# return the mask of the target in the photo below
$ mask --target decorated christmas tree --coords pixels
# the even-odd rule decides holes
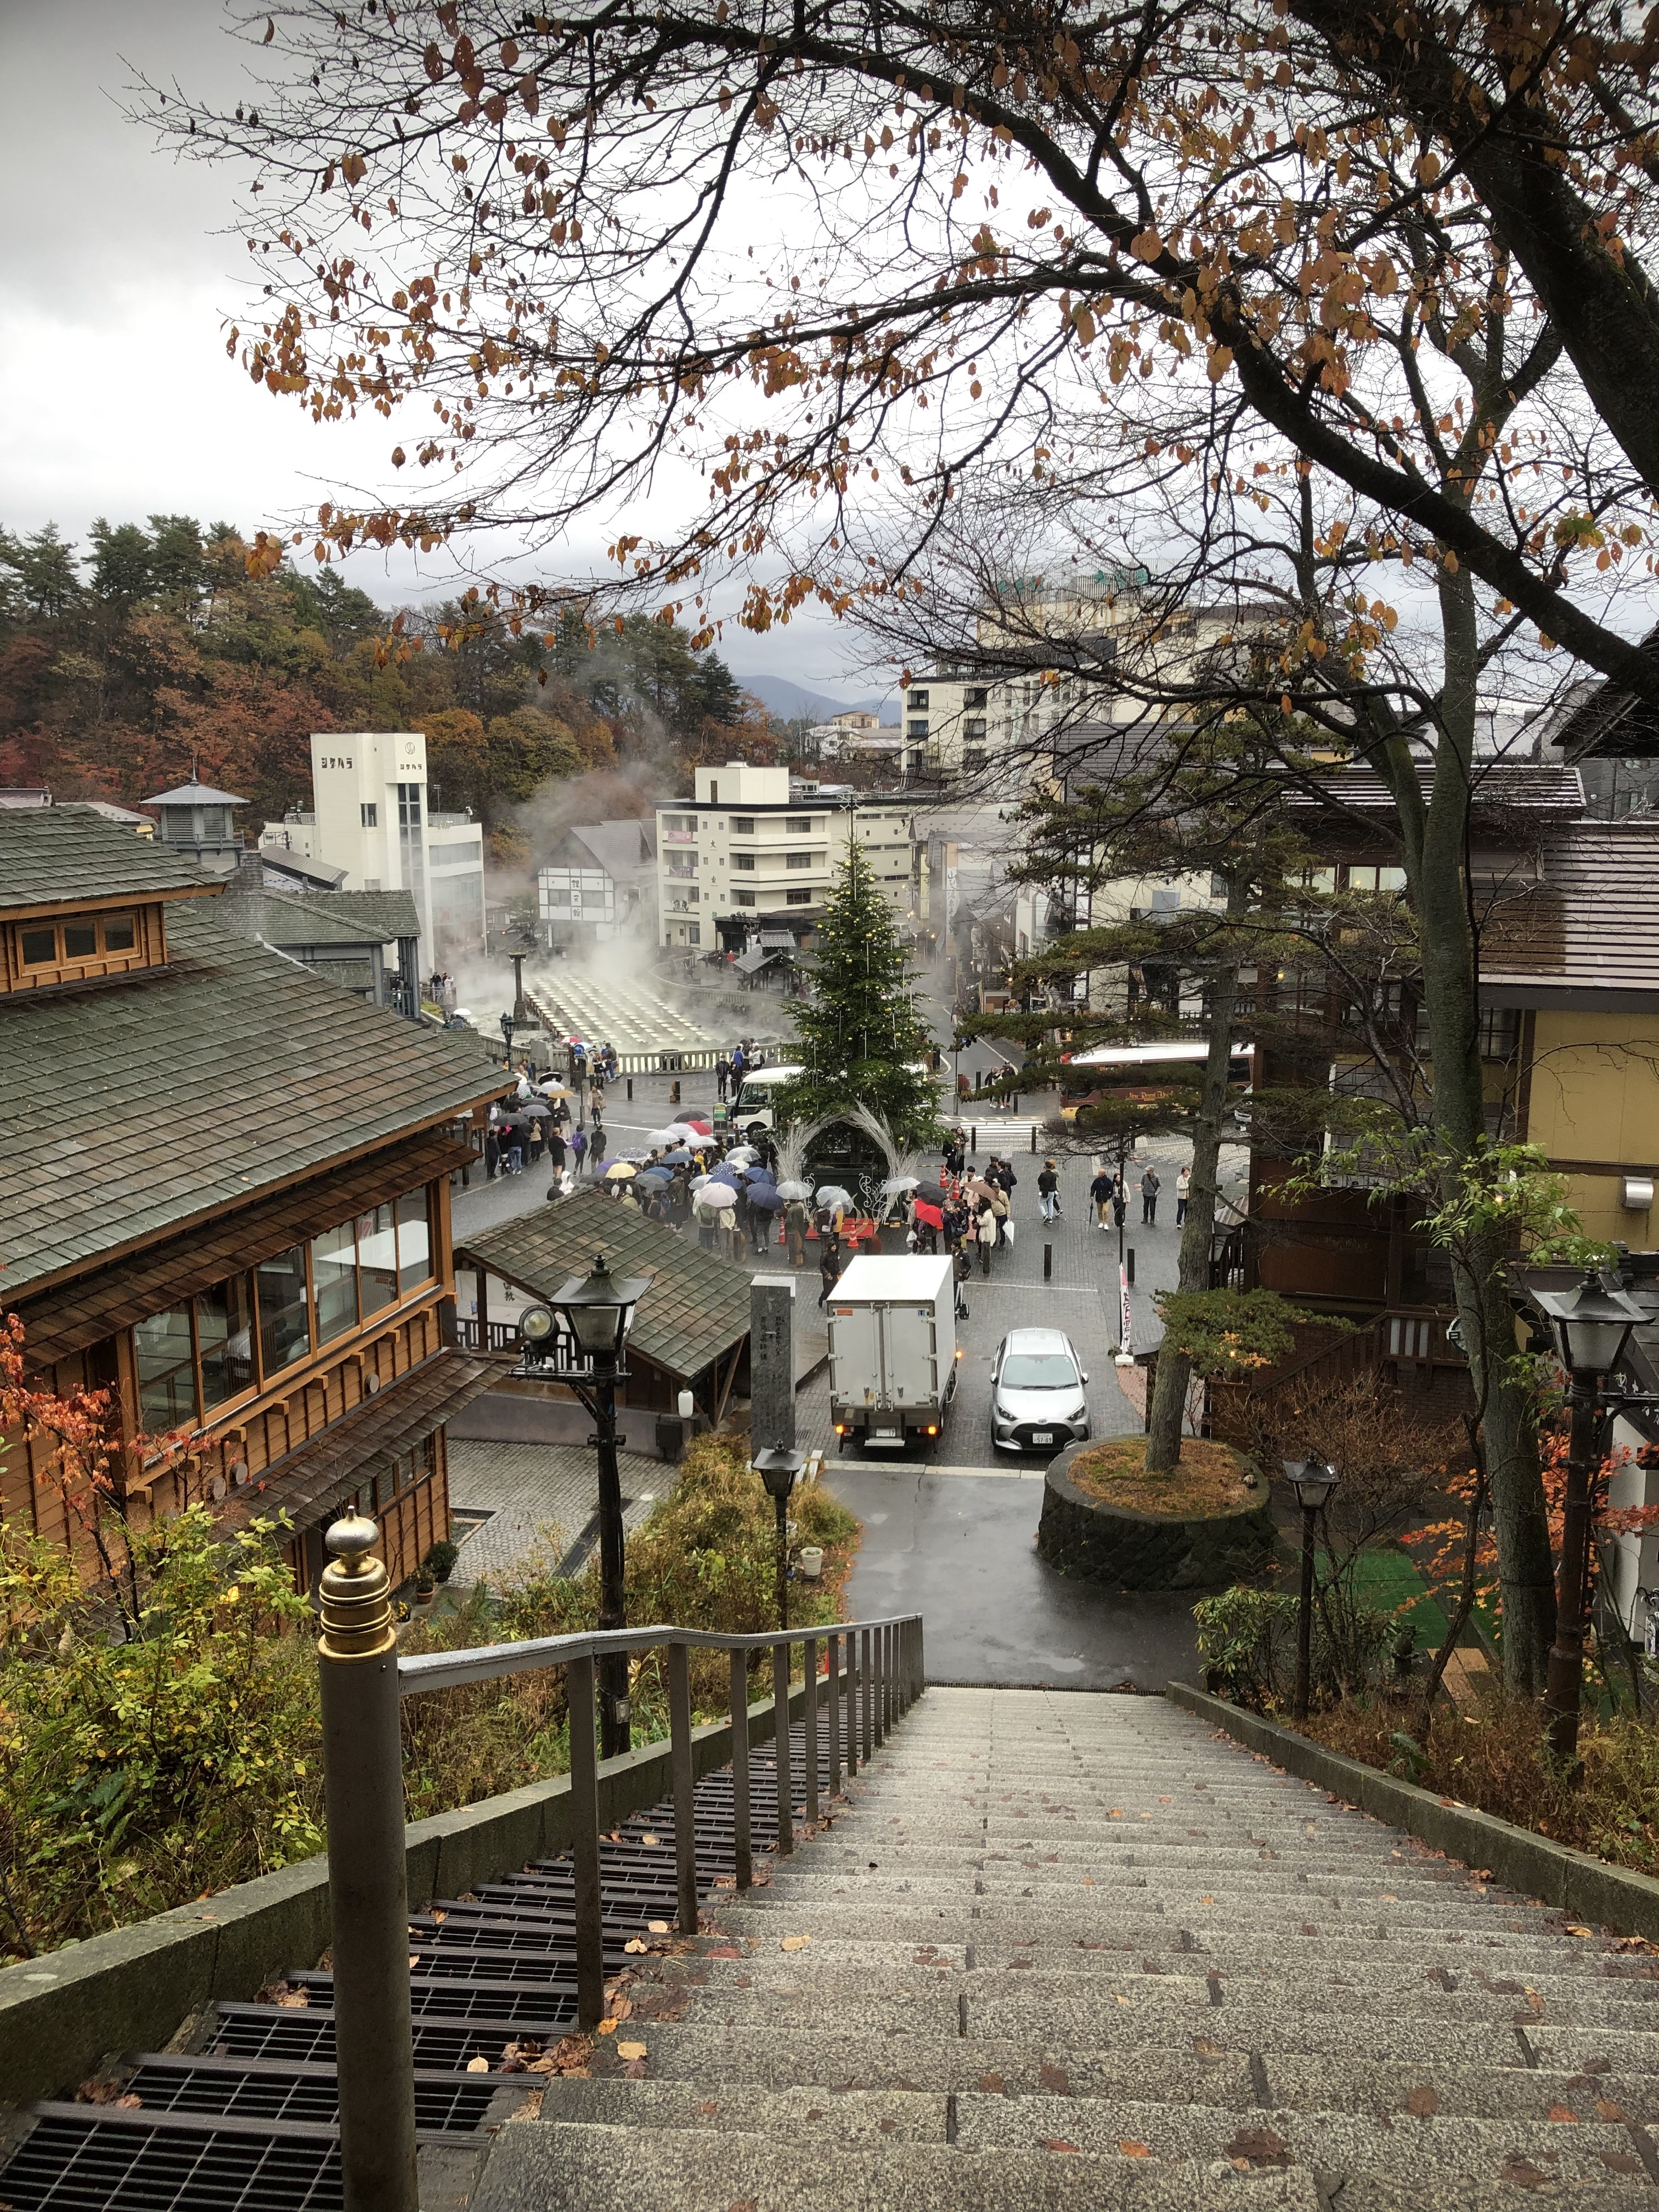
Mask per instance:
[[[797,1054],[805,1072],[778,1094],[781,1116],[792,1123],[818,1120],[861,1103],[883,1116],[902,1146],[921,1146],[929,1139],[938,1121],[936,1088],[921,1064],[931,1057],[934,1042],[918,1001],[908,959],[888,902],[872,875],[863,847],[854,841],[820,927],[811,995],[796,1011]]]

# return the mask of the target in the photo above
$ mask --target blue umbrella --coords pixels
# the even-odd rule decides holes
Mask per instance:
[[[660,1166],[644,1169],[634,1179],[636,1184],[672,1182],[672,1172]]]
[[[762,1183],[751,1187],[748,1194],[750,1206],[767,1212],[781,1212],[787,1203],[770,1184]]]
[[[775,1184],[776,1177],[774,1170],[763,1167],[756,1167],[745,1170],[747,1179],[751,1188]]]
[[[661,1158],[664,1163],[672,1165],[690,1164],[693,1156],[690,1151],[682,1146],[662,1153]]]

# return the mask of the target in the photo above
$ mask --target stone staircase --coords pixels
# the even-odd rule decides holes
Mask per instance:
[[[830,1823],[743,1898],[720,1890],[695,1942],[656,1936],[616,1990],[620,2028],[596,2039],[587,2074],[557,2075],[494,2143],[470,2212],[1066,2212],[1087,2206],[1175,2212],[1278,2206],[1362,2212],[1485,2212],[1561,2202],[1609,2212],[1659,2203],[1659,1959],[1587,1933],[1269,1767],[1162,1699],[1101,1694],[933,1688],[857,1778]]]

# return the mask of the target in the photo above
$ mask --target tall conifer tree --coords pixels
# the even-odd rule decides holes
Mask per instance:
[[[931,1079],[917,1066],[931,1054],[934,1042],[914,988],[914,976],[888,901],[873,876],[863,847],[854,840],[821,925],[811,994],[796,1010],[797,1052],[805,1072],[781,1091],[778,1106],[785,1119],[796,1121],[819,1119],[861,1103],[885,1118],[902,1146],[925,1143],[938,1121],[936,1093]]]

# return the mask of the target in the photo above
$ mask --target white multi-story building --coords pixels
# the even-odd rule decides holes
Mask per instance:
[[[1183,680],[1204,653],[1249,623],[1253,611],[1242,606],[1179,608],[1171,611],[1149,600],[1144,573],[1105,573],[1048,586],[1041,578],[1015,580],[999,604],[977,617],[976,641],[986,655],[1024,664],[1005,675],[943,663],[915,678],[902,697],[902,731],[915,769],[951,781],[971,781],[988,796],[1014,796],[1036,776],[1058,770],[1066,732],[1157,725],[1169,710],[1157,702],[1159,687]],[[1085,677],[1044,664],[1046,639],[1086,641],[1096,672]]]
[[[407,890],[413,897],[422,928],[421,957],[423,966],[483,947],[485,939],[483,827],[469,815],[428,811],[426,741],[422,732],[313,732],[311,741],[314,805],[264,827],[261,849],[284,849],[344,871],[342,888],[353,890]]]
[[[799,943],[816,927],[845,860],[850,836],[863,844],[872,871],[901,922],[914,919],[915,876],[909,812],[903,802],[854,795],[832,804],[827,798],[792,797],[788,769],[732,763],[696,769],[694,797],[657,810],[659,942],[675,949],[739,950],[750,936],[785,930]]]

